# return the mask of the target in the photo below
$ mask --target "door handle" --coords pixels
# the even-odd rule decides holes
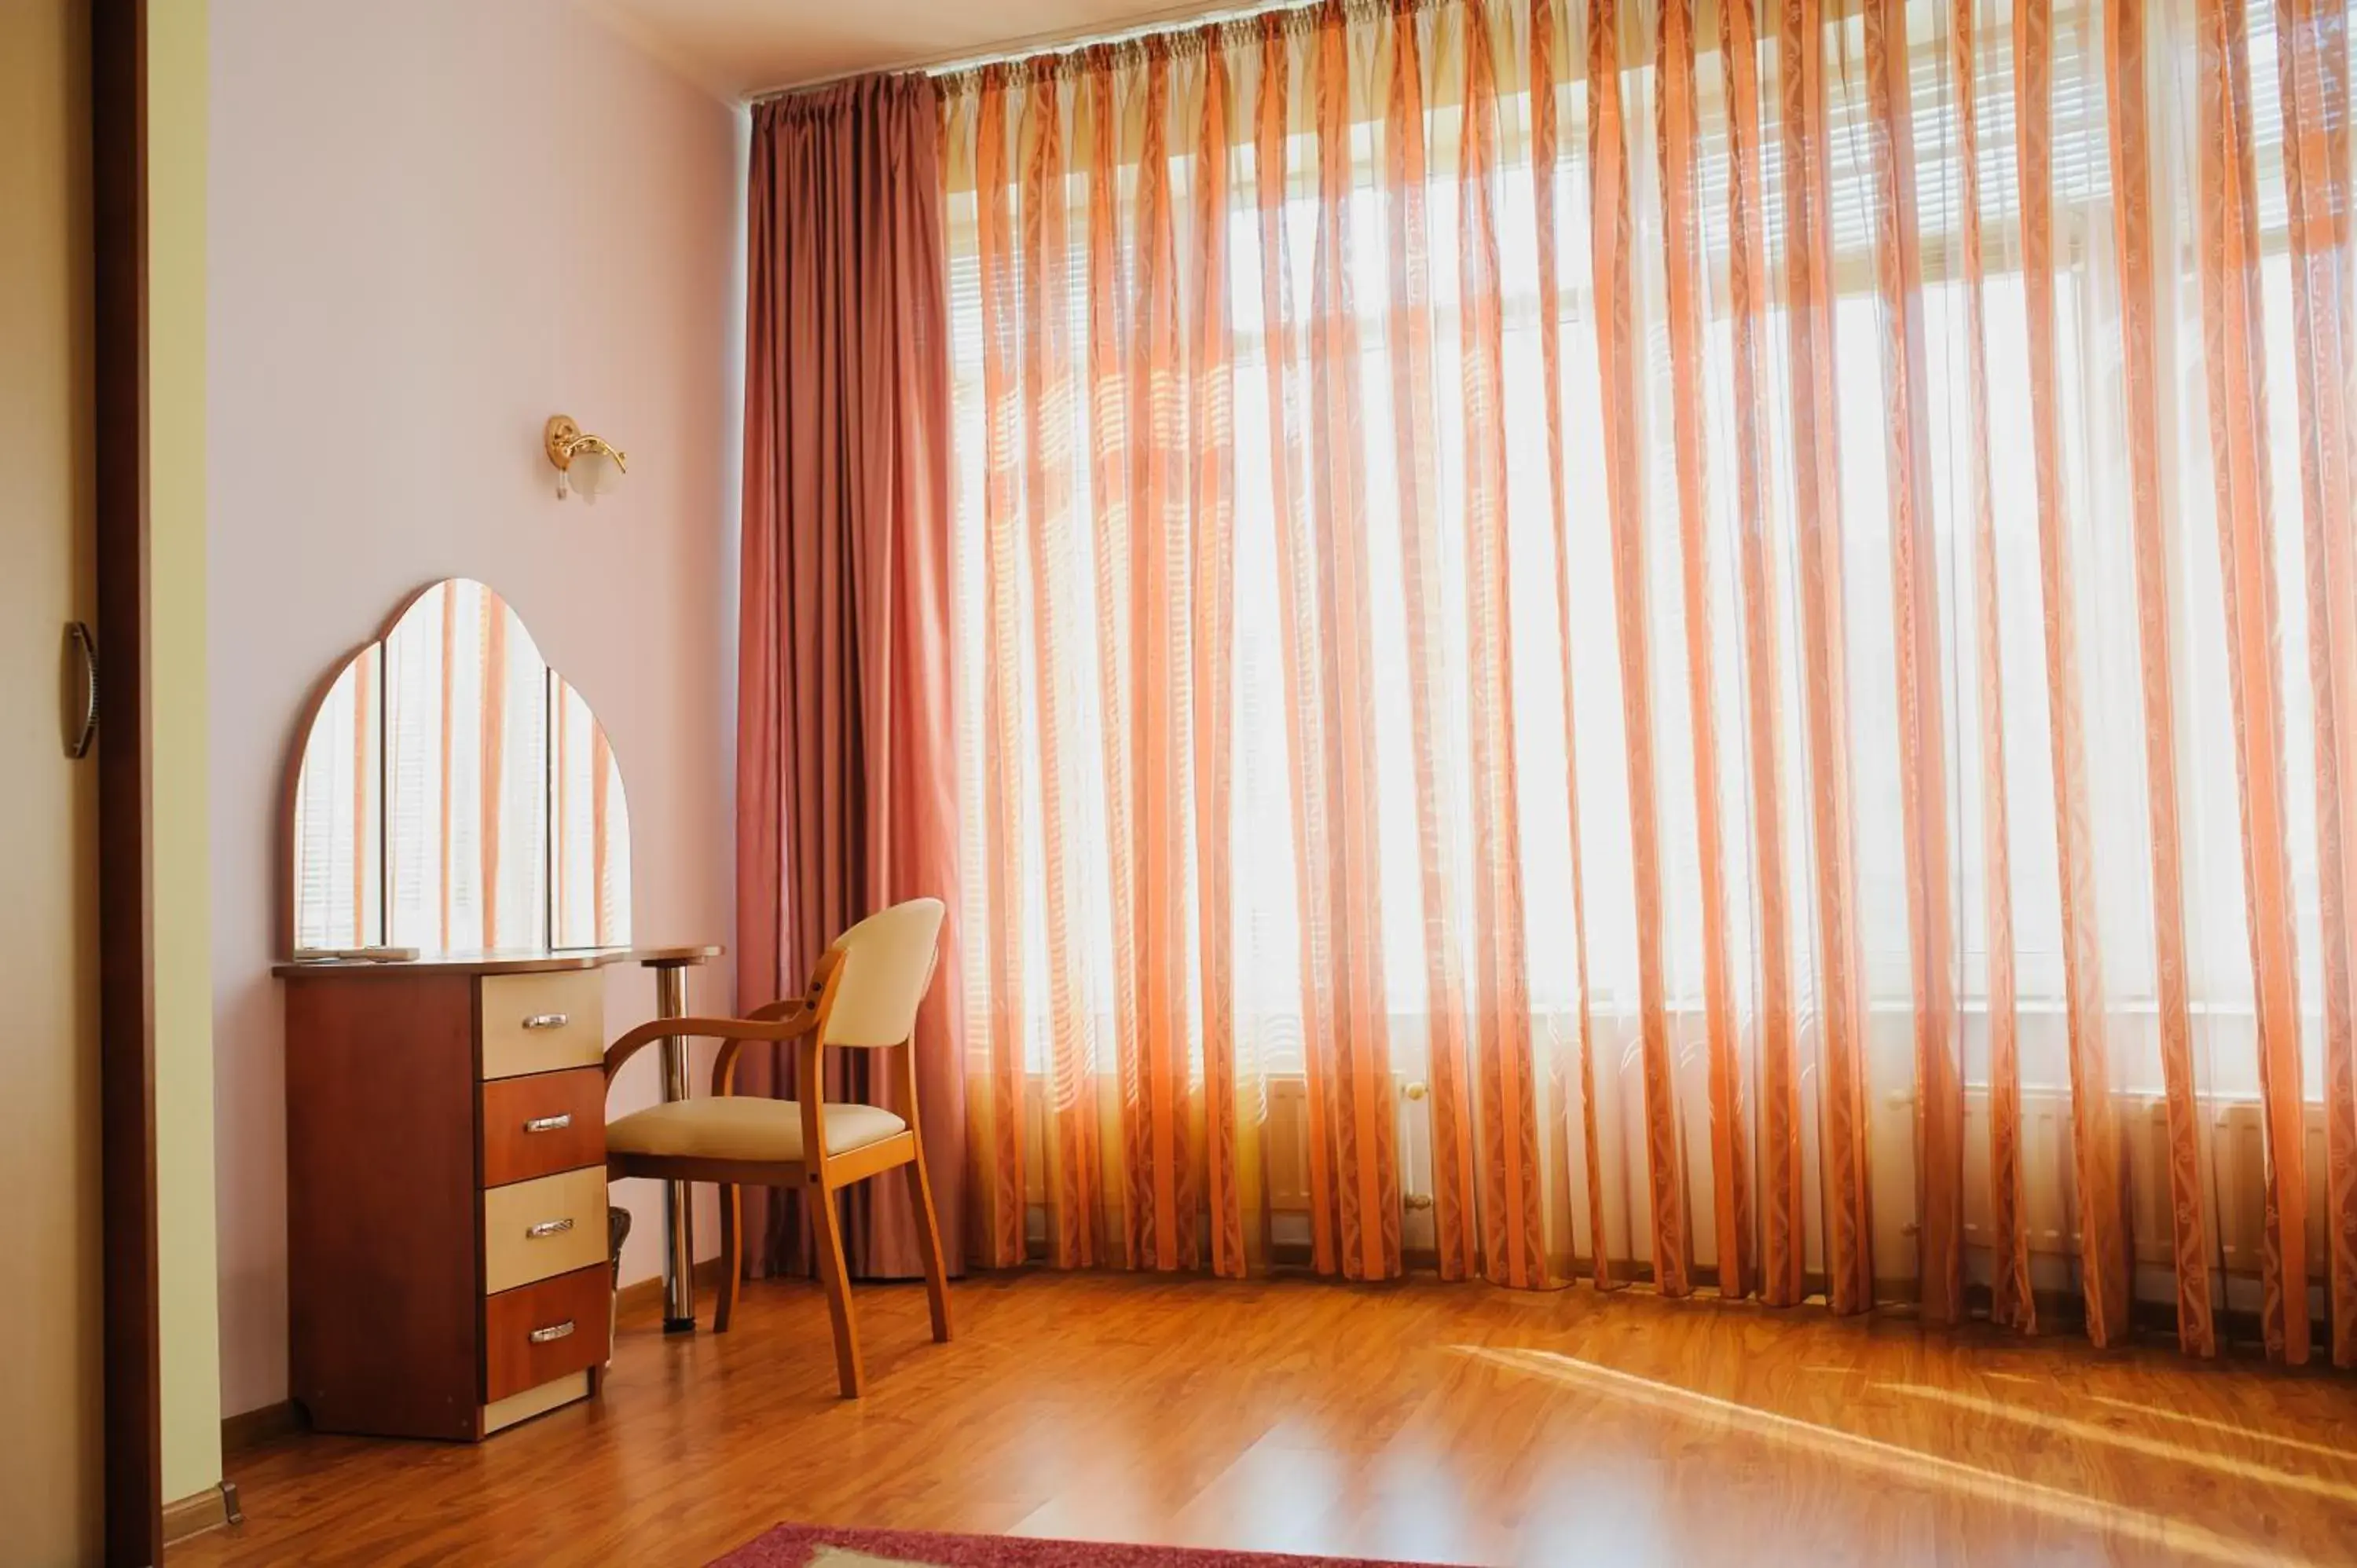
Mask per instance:
[[[99,694],[97,652],[93,636],[86,623],[78,620],[67,623],[64,635],[65,646],[61,677],[61,708],[65,753],[70,759],[81,759],[89,754],[97,731]]]

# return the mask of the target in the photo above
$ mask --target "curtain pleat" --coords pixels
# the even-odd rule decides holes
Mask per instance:
[[[1137,162],[1135,299],[1126,389],[1131,432],[1130,665],[1136,886],[1158,891],[1184,887],[1192,687],[1186,650],[1192,585],[1188,568],[1186,472],[1191,461],[1185,403],[1168,52],[1149,46],[1146,70],[1143,145]],[[1162,1270],[1199,1266],[1200,1087],[1189,1062],[1189,961],[1183,902],[1149,895],[1135,905],[1140,1041],[1124,1118],[1135,1256]]]
[[[1341,1005],[1331,1049],[1308,1048],[1308,1058],[1329,1070],[1312,1077],[1309,1092],[1327,1101],[1324,1118],[1334,1161],[1342,1274],[1363,1279],[1391,1278],[1402,1270],[1397,1131],[1392,1113],[1391,1034],[1381,961],[1381,844],[1377,833],[1371,546],[1365,531],[1367,447],[1361,425],[1361,348],[1353,247],[1354,127],[1365,118],[1354,103],[1349,32],[1337,14],[1318,28],[1310,69],[1317,156],[1318,220],[1313,244],[1309,342],[1314,542],[1308,552],[1317,639],[1297,651],[1317,661],[1327,693],[1317,766],[1332,818],[1324,835],[1305,840],[1304,854],[1325,859],[1325,907],[1308,917],[1324,927],[1324,959],[1339,970],[1332,983]]]
[[[1194,576],[1193,694],[1196,705],[1194,790],[1202,822],[1196,835],[1200,955],[1229,952],[1232,940],[1233,545],[1235,477],[1232,352],[1233,327],[1226,264],[1234,134],[1232,98],[1224,59],[1211,52],[1205,57],[1192,184],[1194,231],[1189,410],[1194,430],[1195,473],[1190,492],[1190,559]],[[1259,1253],[1257,1225],[1246,1228],[1246,1203],[1257,1200],[1251,1141],[1243,1128],[1260,1120],[1256,1082],[1238,1067],[1232,969],[1214,957],[1200,965],[1201,1045],[1208,1135],[1206,1178],[1212,1271],[1242,1278]]]
[[[1089,1015],[1076,1002],[1081,993],[1066,866],[1071,789],[1063,752],[1071,729],[1071,682],[1061,670],[1073,632],[1069,599],[1049,575],[1035,576],[1030,652],[1040,689],[1031,727],[1038,745],[1049,1016],[1053,1022],[1042,1149],[1052,1255],[1060,1267],[1083,1267],[1099,1261],[1094,1053]],[[1041,479],[1026,489],[1028,549],[1036,562],[1060,564],[1071,559],[1071,490],[1057,437],[1071,427],[1073,371],[1068,318],[1061,309],[1071,245],[1066,208],[1066,149],[1055,81],[1033,83],[1023,124],[1021,266],[1037,285],[1022,291],[1024,462]]]
[[[989,929],[995,932],[1022,929],[1027,886],[1019,861],[1017,777],[1024,732],[1020,655],[1023,619],[1016,549],[1017,434],[1015,241],[1009,209],[1006,84],[994,81],[981,93],[975,138],[978,188],[989,193],[978,223],[985,389],[989,409],[985,526],[989,536],[983,600],[989,633],[985,722],[990,739],[983,783],[985,819],[990,827],[985,854]],[[975,1138],[977,1252],[992,1267],[1019,1262],[1025,1251],[1025,1149],[1028,1112],[1021,1033],[1028,976],[1019,953],[1003,942],[987,948],[992,981],[986,1030],[987,1070]]]
[[[1557,645],[1568,648],[1573,622],[1572,559],[1569,544],[1569,485],[1566,450],[1556,195],[1558,177],[1557,13],[1549,0],[1534,0],[1530,19],[1529,70],[1532,183],[1544,425]],[[1565,802],[1568,851],[1567,880],[1577,1015],[1572,1085],[1558,1069],[1555,1120],[1568,1130],[1570,1101],[1575,1093],[1583,1160],[1592,1279],[1600,1290],[1615,1284],[1606,1238],[1604,1185],[1594,1061],[1595,1034],[1587,962],[1587,910],[1581,859],[1577,705],[1573,682],[1560,681]]]
[[[2147,87],[2145,0],[2105,0],[2105,22],[2115,242],[2121,295],[2120,322],[2143,682],[2153,919],[2161,1057],[2167,1094],[2168,1160],[2180,1344],[2191,1353],[2213,1352],[2203,1184],[2200,1176],[2186,954],[2169,575],[2158,445],[2160,424]],[[2127,1227],[2125,1216],[2104,1234],[2122,1255],[2099,1261],[2121,1287],[2105,1298],[2111,1312],[2097,1318],[2097,1342],[2126,1331]],[[2125,1211],[2127,1194],[2123,1181],[2104,1197]]]
[[[1889,435],[1885,467],[1891,541],[1891,596],[1913,1018],[1920,1286],[1925,1320],[1951,1324],[1962,1316],[1964,1106],[1956,1027],[1940,607],[1935,574],[1938,545],[1932,513],[1926,367],[1907,0],[1866,0],[1863,30],[1868,90],[1883,392]]]
[[[1949,67],[1957,119],[1960,248],[1965,294],[1967,424],[1973,522],[1973,599],[1982,812],[1978,846],[1986,869],[1985,907],[1987,1007],[1988,1215],[1991,1318],[2029,1332],[2036,1327],[2022,1154],[2019,1025],[2014,948],[1999,552],[1993,477],[1986,286],[1982,210],[1977,0],[1952,0]]]
[[[2221,565],[2237,737],[2236,768],[2261,1072],[2276,1104],[2285,1099],[2273,1093],[2273,1079],[2287,1071],[2297,1080],[2298,999],[2280,778],[2282,702],[2273,660],[2280,634],[2272,573],[2275,542],[2266,451],[2267,414],[2256,200],[2249,141],[2249,65],[2242,9],[2221,0],[2204,0],[2200,19],[2202,267],[2205,353]],[[2271,1341],[2281,1350],[2280,1309],[2269,1312]]]
[[[1257,179],[1257,238],[1264,256],[1279,260],[1260,269],[1271,515],[1277,537],[1275,553],[1279,588],[1285,744],[1292,843],[1317,843],[1325,830],[1321,778],[1308,760],[1318,748],[1323,709],[1307,661],[1317,639],[1308,596],[1309,531],[1299,415],[1301,350],[1293,302],[1286,181],[1264,177]],[[1319,1063],[1308,1063],[1305,1114],[1311,1147],[1307,1162],[1313,1267],[1322,1274],[1340,1270],[1339,1198],[1331,1159],[1334,1131]],[[1319,920],[1327,897],[1322,857],[1296,854],[1296,896],[1306,917],[1298,922],[1302,1022],[1304,1039],[1329,1038],[1335,993],[1328,979]],[[1262,33],[1258,62],[1261,76],[1253,135],[1255,171],[1284,168],[1290,124],[1290,64],[1287,35],[1272,25]]]
[[[1501,265],[1496,209],[1499,115],[1495,75],[1482,10],[1472,5],[1465,15],[1463,126],[1459,138],[1460,313],[1464,325],[1462,390],[1468,453],[1465,466],[1469,648],[1467,667],[1475,845],[1474,1053],[1482,1101],[1495,1110],[1483,1117],[1482,1248],[1491,1279],[1519,1288],[1545,1283],[1547,1271],[1521,875],[1522,858],[1512,671],[1514,637],[1511,579]],[[1437,1240],[1443,1278],[1473,1273],[1470,1153],[1473,1117],[1463,1085],[1462,1052],[1450,1058],[1446,1102],[1435,1092],[1435,1190],[1441,1205]],[[1444,927],[1437,947],[1453,951]]]
[[[2082,1282],[2092,1337],[2104,1344],[2126,1317],[2124,1215],[2116,1199],[2121,1158],[2117,1115],[2112,1098],[2096,909],[2070,521],[2065,513],[2057,368],[2055,275],[2052,256],[2053,122],[2051,0],[2015,0],[2016,124],[2033,469],[2036,478],[2058,884],[2068,1017],[2072,1168],[2082,1255]]]
[[[2357,961],[2357,542],[2351,510],[2352,320],[2350,65],[2346,8],[2319,0],[2279,0],[2275,8],[2295,331],[2293,379],[2298,389],[2299,474],[2305,527],[2310,682],[2314,713],[2327,1173],[2327,1245],[2334,1359],[2341,1366],[2357,1365],[2357,997],[2352,997]],[[2267,1307],[2271,1349],[2276,1322],[2283,1322],[2285,1359],[2297,1362],[2306,1351],[2306,1152],[2298,1059],[2278,1035],[2266,1069],[2270,1201],[2279,1297]]]
[[[1074,113],[1089,130],[1087,286],[1090,389],[1087,421],[1092,496],[1095,643],[1103,678],[1099,692],[1106,842],[1119,850],[1108,858],[1110,922],[1114,931],[1126,934],[1135,929],[1135,898],[1127,773],[1128,694],[1118,675],[1125,650],[1124,595],[1130,515],[1126,488],[1129,429],[1123,387],[1127,307],[1120,269],[1118,169],[1122,160],[1123,122],[1115,112],[1109,76],[1092,73],[1079,84],[1086,95]],[[1120,1089],[1128,1094],[1140,1048],[1141,1022],[1135,948],[1126,940],[1113,943],[1113,1014]],[[1106,1179],[1119,1200],[1122,1257],[1136,1267],[1126,1140],[1112,1138]]]
[[[1568,1275],[1857,1313],[1904,1298],[1929,1322],[2076,1320],[2114,1344],[2140,1300],[2170,1308],[2189,1353],[2249,1320],[2285,1361],[2308,1356],[2315,1298],[2336,1360],[2357,1357],[2357,454],[2348,8],[2310,0],[1332,0],[975,70],[943,89],[961,530],[956,543],[973,1233],[980,1258],[1246,1274],[1286,1262],[1358,1280],[1415,1268],[1534,1288]]]
[[[1665,999],[1660,832],[1657,816],[1650,638],[1648,544],[1641,485],[1637,347],[1631,295],[1632,227],[1626,126],[1620,94],[1620,27],[1619,0],[1589,0],[1587,82],[1592,256],[1599,329],[1599,396],[1607,424],[1605,452],[1627,762],[1635,906],[1646,1145],[1655,1285],[1667,1296],[1690,1291],[1684,1156]]]
[[[1759,26],[1754,0],[1722,0],[1719,46],[1727,81],[1727,252],[1744,637],[1745,703],[1753,823],[1778,824],[1785,820],[1782,777],[1785,724],[1775,607],[1780,598],[1776,542],[1771,538],[1766,327],[1773,288],[1766,259]],[[1796,1021],[1791,967],[1792,918],[1781,832],[1754,831],[1752,877],[1758,901],[1755,933],[1764,1233],[1763,1299],[1772,1305],[1791,1305],[1805,1294],[1803,1151]]]
[[[1444,1278],[1470,1274],[1476,1238],[1469,1173],[1466,992],[1460,946],[1449,939],[1459,919],[1456,868],[1442,834],[1460,809],[1439,762],[1445,738],[1440,598],[1444,571],[1439,556],[1441,517],[1426,201],[1425,68],[1417,28],[1404,27],[1378,42],[1383,93],[1378,132],[1382,148],[1387,355],[1398,504],[1399,572],[1405,633],[1410,745],[1431,1036],[1428,1049],[1434,1155],[1435,1244]],[[1494,968],[1480,967],[1475,977],[1480,1059],[1496,1068],[1505,1089],[1528,1046],[1496,1037],[1519,1021],[1496,1007]],[[1477,787],[1472,803],[1477,854],[1509,852],[1514,824],[1497,819],[1497,802]],[[1521,1231],[1520,1214],[1492,1205],[1490,1268],[1497,1278],[1507,1275],[1505,1228]],[[1499,929],[1497,910],[1485,887],[1475,898],[1477,916],[1492,943],[1514,943],[1513,961],[1520,968],[1520,929]],[[1503,634],[1493,608],[1469,628],[1491,653]],[[1504,1195],[1508,1152],[1502,1144],[1487,1150],[1487,1176]],[[1472,745],[1494,747],[1495,735],[1472,713]],[[1496,518],[1468,514],[1469,546],[1480,549],[1480,529]],[[1469,497],[1482,481],[1478,453],[1467,467]],[[1385,568],[1370,549],[1364,562],[1371,575]],[[1490,686],[1482,696],[1511,700]],[[1527,1266],[1517,1250],[1512,1271]],[[1469,353],[1480,353],[1478,327]]]
[[[1720,772],[1714,685],[1707,444],[1701,386],[1707,372],[1695,190],[1698,174],[1697,54],[1693,0],[1663,0],[1657,34],[1655,110],[1674,417],[1673,428],[1687,698],[1693,720],[1692,768],[1700,897],[1705,1028],[1708,1056],[1708,1106],[1720,1292],[1731,1298],[1749,1294],[1752,1272],[1749,1158],[1744,1133],[1743,1089],[1728,942],[1727,891],[1718,801]]]
[[[1820,1019],[1821,1132],[1828,1300],[1837,1315],[1864,1311],[1874,1299],[1868,1129],[1858,971],[1843,560],[1844,537],[1827,184],[1826,26],[1820,0],[1792,0],[1784,6],[1779,41],[1787,266],[1786,279],[1795,532],[1804,662],[1805,723],[1814,886]]]

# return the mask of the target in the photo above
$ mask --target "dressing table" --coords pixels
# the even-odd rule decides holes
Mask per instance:
[[[655,971],[660,1017],[684,1013],[683,969],[719,953],[712,945],[640,949],[630,944],[629,816],[619,765],[587,702],[544,662],[513,610],[483,584],[454,579],[425,587],[322,685],[305,721],[287,781],[280,977],[285,995],[291,1392],[318,1431],[473,1441],[595,1392],[609,1345],[611,1299],[605,1142],[606,969],[634,961]]]

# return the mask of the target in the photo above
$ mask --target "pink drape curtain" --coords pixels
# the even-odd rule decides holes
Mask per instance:
[[[872,78],[759,106],[751,145],[737,796],[738,1006],[748,1009],[800,990],[814,960],[841,930],[874,909],[924,894],[956,907],[957,829],[945,263],[935,91],[925,78]],[[917,1043],[928,1160],[942,1215],[962,1213],[965,1109],[957,986],[937,983],[920,1018]],[[921,1269],[903,1204],[871,1201],[863,1187],[845,1197],[854,1270],[867,1276],[915,1276]],[[758,1275],[805,1270],[807,1261],[802,1205],[784,1194],[747,1193],[749,1270]],[[894,1104],[890,1073],[863,1059],[829,1063],[828,1097]],[[798,1093],[785,1061],[748,1058],[738,1079],[743,1092]],[[960,972],[954,915],[939,972]],[[945,1228],[953,1270],[963,1253],[954,1219]]]

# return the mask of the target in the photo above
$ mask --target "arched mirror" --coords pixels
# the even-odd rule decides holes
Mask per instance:
[[[620,771],[605,732],[581,693],[549,667],[522,620],[498,594],[480,582],[452,578],[428,586],[407,603],[381,639],[358,650],[326,685],[300,741],[289,813],[286,947],[292,956],[380,948],[415,949],[422,956],[625,946],[630,942],[630,822]]]

